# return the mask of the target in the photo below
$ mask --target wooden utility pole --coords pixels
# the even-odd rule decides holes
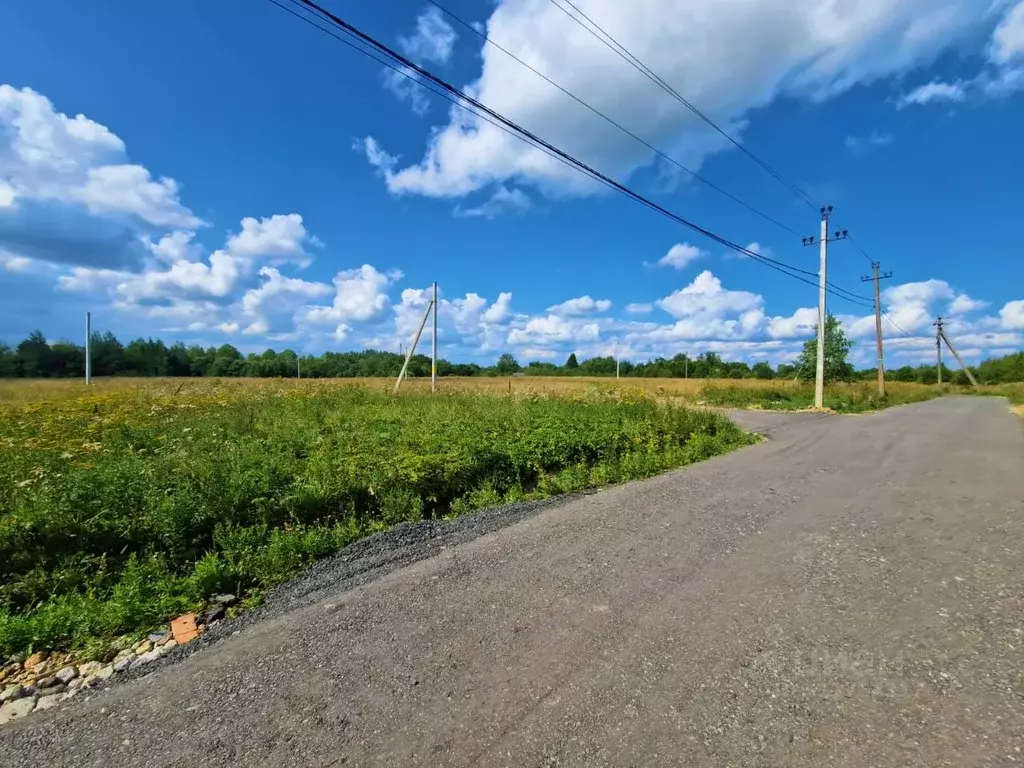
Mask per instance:
[[[942,385],[943,381],[942,376],[942,355],[941,351],[943,320],[942,316],[939,316],[933,325],[937,328],[936,337],[937,363],[937,381],[938,385]]]
[[[940,317],[940,322],[938,328],[938,333],[942,340],[953,355],[967,376],[972,385],[976,388],[979,386],[976,380],[968,367],[964,363],[958,353],[950,342],[942,326]]]
[[[880,274],[880,263],[872,261],[873,276],[869,277],[861,277],[862,282],[874,281],[874,297],[876,328],[878,380],[878,391],[881,396],[885,397],[885,379],[883,355],[883,345],[881,315],[880,291],[879,280],[891,278],[893,273]]]
[[[397,393],[406,374],[411,358],[415,353],[416,348],[431,312],[435,309],[433,300],[430,300],[420,325],[406,354],[404,362],[398,377],[393,391]]]

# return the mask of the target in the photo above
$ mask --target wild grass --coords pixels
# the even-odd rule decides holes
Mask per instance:
[[[556,397],[530,391],[508,394],[470,386],[434,397],[412,389],[396,398],[384,391],[382,382],[356,387],[327,381],[114,380],[89,388],[70,382],[0,386],[0,651],[88,649],[122,634],[143,631],[182,612],[200,608],[209,596],[222,592],[255,595],[362,536],[407,521],[458,515],[489,505],[580,490],[648,476],[745,445],[752,439],[716,412],[679,408],[660,399],[590,388]]]

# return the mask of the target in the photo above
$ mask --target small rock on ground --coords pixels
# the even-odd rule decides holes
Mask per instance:
[[[129,667],[133,669],[156,660],[161,656],[161,649],[155,649],[140,655],[132,661]]]
[[[19,699],[24,696],[24,686],[17,684],[13,684],[6,687],[0,694],[0,704]]]
[[[37,700],[36,706],[34,711],[42,711],[57,705],[62,701],[64,697],[58,694],[59,695],[47,695],[42,697]]]
[[[78,677],[78,670],[73,666],[69,666],[60,670],[54,675],[62,684],[67,685],[73,680]]]
[[[36,705],[36,700],[33,698],[24,698],[7,703],[0,707],[0,724],[4,724],[28,715],[33,711]]]

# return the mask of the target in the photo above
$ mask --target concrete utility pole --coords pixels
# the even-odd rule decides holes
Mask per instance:
[[[893,277],[892,271],[880,275],[880,263],[872,261],[873,276],[860,278],[862,282],[874,281],[874,294],[876,325],[878,375],[878,389],[881,396],[885,397],[885,380],[883,356],[883,347],[879,280]]]
[[[436,392],[437,384],[437,358],[438,336],[438,289],[437,282],[433,282],[433,296],[431,304],[433,309],[432,348],[431,387],[431,392]]]
[[[92,381],[91,350],[91,312],[86,312],[86,329],[85,352],[85,381],[86,385],[90,385]]]
[[[943,381],[942,374],[942,360],[941,345],[943,322],[942,316],[939,316],[933,325],[937,328],[936,339],[937,361],[937,381],[938,385],[942,385]]]
[[[976,388],[979,386],[968,366],[966,366],[956,350],[950,342],[942,326],[940,317],[939,331],[938,332],[942,340],[953,355],[967,376],[972,385]]]
[[[820,210],[821,216],[820,238],[816,240],[814,236],[803,238],[803,245],[808,246],[819,245],[820,251],[819,284],[819,296],[817,342],[815,388],[815,408],[823,408],[825,369],[825,352],[827,313],[826,301],[827,293],[827,267],[828,243],[847,238],[847,230],[837,231],[831,241],[828,236],[829,221],[833,211],[833,206],[824,206]]]

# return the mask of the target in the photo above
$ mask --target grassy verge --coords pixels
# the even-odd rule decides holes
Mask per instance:
[[[799,410],[811,408],[814,403],[814,385],[786,383],[783,387],[769,382],[760,386],[733,387],[726,384],[708,383],[701,392],[701,398],[706,404],[721,407],[744,408],[759,408],[767,410]],[[940,396],[944,393],[939,387],[927,387],[915,384],[888,383],[886,397],[879,396],[875,383],[854,383],[826,387],[823,405],[827,408],[840,413],[858,413],[873,411],[892,406],[929,400]]]
[[[186,393],[128,388],[85,393],[0,408],[0,654],[30,649],[89,650],[121,634],[139,632],[181,613],[201,607],[209,596],[223,592],[254,595],[365,535],[405,521],[462,514],[489,505],[580,490],[648,476],[745,445],[752,439],[723,417],[632,397],[500,397],[472,394],[390,396],[372,389],[317,383],[301,386],[261,382],[228,388],[209,385]]]

